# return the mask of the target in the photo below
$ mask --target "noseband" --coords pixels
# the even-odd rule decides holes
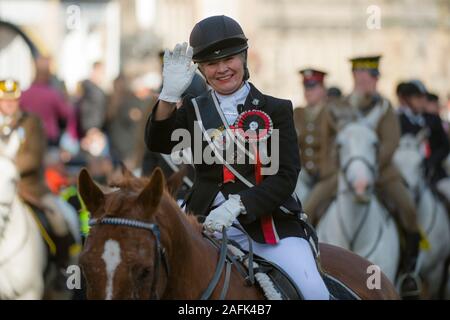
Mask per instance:
[[[164,265],[164,269],[169,277],[169,266],[165,248],[161,244],[161,234],[158,225],[153,223],[148,223],[140,221],[123,218],[118,218],[106,217],[99,219],[91,219],[89,222],[89,226],[108,225],[122,226],[140,229],[148,230],[154,236],[156,241],[155,246],[155,263],[151,291],[153,295],[152,299],[158,299],[160,298],[156,290],[158,281],[161,262],[162,261]]]

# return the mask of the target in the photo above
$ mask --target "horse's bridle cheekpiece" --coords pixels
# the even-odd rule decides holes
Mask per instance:
[[[169,275],[169,266],[168,262],[165,248],[161,244],[161,234],[159,228],[157,224],[151,223],[135,220],[123,218],[106,217],[99,219],[89,219],[89,226],[102,225],[109,225],[122,226],[141,229],[148,230],[154,236],[156,241],[155,248],[155,263],[153,276],[153,280],[151,289],[154,294],[153,299],[159,299],[158,293],[156,291],[157,283],[159,276],[159,270],[162,260],[168,277]]]

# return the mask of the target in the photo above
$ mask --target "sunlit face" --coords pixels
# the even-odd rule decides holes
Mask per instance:
[[[377,84],[378,80],[378,77],[374,76],[367,70],[362,69],[360,70],[354,70],[353,72],[354,86],[354,90],[360,94],[365,95],[370,95],[375,93],[376,91]]]
[[[318,84],[315,85],[311,87],[305,87],[304,92],[304,96],[306,101],[308,105],[314,105],[318,104],[321,100],[325,98],[326,94],[326,90],[325,89],[322,85]]]
[[[244,59],[242,54],[238,54],[217,60],[201,63],[200,64],[200,69],[202,73],[211,87],[220,94],[227,95],[231,94],[239,89],[242,85],[244,74]]]
[[[19,109],[19,99],[0,99],[0,113],[3,115],[7,116],[11,116],[16,113]]]

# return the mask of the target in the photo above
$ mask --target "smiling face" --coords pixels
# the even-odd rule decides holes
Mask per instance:
[[[244,73],[244,54],[242,53],[221,59],[207,62],[199,63],[200,70],[205,77],[209,85],[220,94],[227,95],[231,94],[239,89],[243,83]]]

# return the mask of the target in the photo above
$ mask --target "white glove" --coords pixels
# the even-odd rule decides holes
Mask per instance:
[[[229,199],[217,208],[212,210],[206,218],[203,224],[206,230],[212,232],[216,231],[221,232],[223,227],[229,228],[240,213],[245,214],[245,208],[240,200],[240,195],[229,195]]]
[[[166,48],[163,60],[164,60],[163,67],[163,85],[162,90],[159,96],[160,100],[172,103],[176,103],[180,100],[181,96],[191,83],[198,65],[194,64],[191,65],[193,50],[185,41],[183,44],[177,44],[171,54]]]

